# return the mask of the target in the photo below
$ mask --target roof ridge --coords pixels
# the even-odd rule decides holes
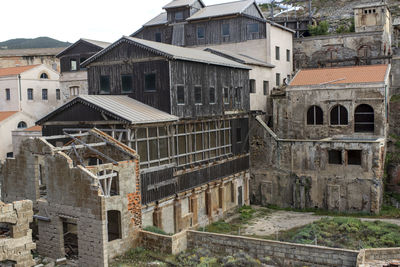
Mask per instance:
[[[390,64],[374,64],[372,65],[366,65],[348,66],[337,66],[333,67],[313,68],[307,68],[301,69],[298,71],[302,71],[319,70],[336,69],[353,68],[373,67],[382,66],[387,66]]]
[[[251,2],[249,1],[255,2],[255,0],[236,0],[238,1],[234,1],[222,3],[210,5],[209,5],[204,8],[211,7],[220,5],[233,4],[231,3],[246,2]]]

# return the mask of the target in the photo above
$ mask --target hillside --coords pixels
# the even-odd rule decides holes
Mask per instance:
[[[20,38],[7,40],[7,41],[0,42],[0,49],[19,49],[40,48],[47,48],[66,47],[72,44],[71,43],[65,42],[63,42],[52,38],[46,37],[37,37],[39,38],[30,39]]]

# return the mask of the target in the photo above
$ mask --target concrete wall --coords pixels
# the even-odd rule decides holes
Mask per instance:
[[[66,100],[71,99],[71,97],[74,97],[71,93],[70,87],[79,87],[79,94],[82,95],[87,95],[88,93],[88,82],[87,73],[86,69],[81,71],[71,72],[67,72],[61,73],[60,78],[60,86],[61,90],[64,94],[64,96]]]
[[[356,266],[358,251],[331,248],[297,244],[274,241],[244,237],[193,231],[188,231],[188,249],[204,248],[211,249],[216,253],[222,253],[227,255],[231,255],[236,252],[243,251],[254,257],[261,259],[261,258],[270,257],[275,260],[282,263],[282,266],[303,266],[307,265],[316,266],[331,266],[350,267]]]
[[[42,132],[40,131],[34,131],[18,130],[14,130],[16,131],[12,131],[12,141],[14,157],[18,154],[20,150],[20,146],[23,141],[31,137],[35,138],[36,137],[40,137],[42,136]],[[34,122],[33,120],[32,125]]]
[[[29,267],[35,265],[31,252],[37,246],[32,241],[32,231],[29,227],[29,223],[31,223],[33,214],[32,207],[32,201],[25,200],[6,204],[0,202],[0,224],[7,224],[9,229],[8,236],[0,238],[0,263],[7,260],[16,262],[15,267]]]
[[[191,228],[201,227],[223,218],[226,213],[239,205],[239,189],[242,190],[242,198],[240,201],[242,205],[249,204],[249,172],[242,172],[231,176],[215,181],[185,192],[178,193],[176,197],[159,200],[158,204],[154,203],[144,206],[142,210],[143,222],[143,229],[147,226],[155,226],[163,230],[168,233],[176,233]]]
[[[163,253],[175,255],[187,249],[187,234],[185,230],[177,234],[170,236],[163,235],[146,231],[140,231],[140,246],[144,247],[144,248],[156,251]]]
[[[250,93],[250,110],[260,110],[266,112],[268,111],[267,100],[268,102],[268,96],[272,90],[274,86],[275,82],[274,69],[270,68],[255,66],[249,66],[253,69],[249,73],[249,79],[255,79],[255,85],[256,93]],[[267,81],[269,85],[266,94],[264,94],[264,81]]]
[[[362,266],[365,264],[367,264],[372,261],[378,261],[399,260],[400,258],[400,248],[380,248],[376,249],[365,249],[361,250],[358,256],[357,265],[357,267]]]

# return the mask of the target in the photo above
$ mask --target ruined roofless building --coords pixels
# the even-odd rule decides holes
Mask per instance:
[[[365,66],[301,70],[297,74],[289,86],[283,91],[275,94],[273,100],[274,112],[273,129],[268,128],[261,120],[255,122],[251,149],[252,159],[252,198],[255,203],[270,204],[286,207],[305,208],[317,208],[335,211],[379,213],[382,203],[384,165],[386,152],[386,139],[388,127],[388,97],[390,65]]]
[[[15,158],[6,160],[3,170],[3,182],[2,186],[3,198],[6,202],[10,202],[27,198],[33,200],[35,213],[34,217],[38,228],[37,252],[41,255],[56,259],[65,258],[77,260],[78,266],[108,266],[109,259],[130,249],[137,240],[142,218],[141,213],[141,195],[139,165],[139,157],[134,150],[96,129],[79,134],[32,138],[24,141],[19,152]],[[22,213],[18,212],[18,217],[24,218]],[[32,204],[29,200],[31,210],[32,214]]]

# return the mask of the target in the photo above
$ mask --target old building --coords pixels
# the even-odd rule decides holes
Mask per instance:
[[[293,61],[292,57],[293,45],[292,39],[294,31],[275,23],[267,21],[254,0],[237,1],[214,5],[205,6],[202,1],[172,1],[164,7],[165,11],[148,22],[139,30],[130,36],[164,43],[201,49],[208,48],[219,52],[219,55],[250,65],[252,69],[250,73],[251,79],[251,110],[257,110],[268,111],[268,96],[274,87],[278,87],[290,79],[293,69]]]
[[[31,252],[37,246],[32,241],[32,231],[29,227],[29,225],[33,220],[32,201],[28,200],[24,200],[6,204],[0,201],[0,266],[30,267],[35,265]]]
[[[9,114],[8,119],[0,121],[0,128],[4,137],[0,149],[0,162],[8,155],[12,156],[11,132],[14,130],[27,128],[35,125],[35,121],[57,107],[63,102],[64,96],[63,92],[59,88],[59,74],[55,71],[45,65],[34,65],[30,66],[7,68],[0,68],[0,112],[4,114]]]
[[[9,68],[13,67],[24,66],[39,65],[44,64],[50,68],[58,72],[60,71],[60,61],[56,57],[56,55],[66,48],[44,48],[22,49],[0,49],[0,68]]]
[[[255,130],[252,142],[252,186],[253,200],[258,203],[303,208],[320,208],[341,211],[350,211],[379,212],[382,202],[383,180],[387,130],[388,100],[390,65],[366,66],[300,70],[285,91],[276,92],[273,98],[274,116],[272,130],[258,118],[254,123]]]
[[[385,2],[380,1],[373,3],[368,3],[354,7],[354,12],[355,32],[335,35],[330,35],[314,36],[296,39],[294,43],[294,60],[296,69],[315,67],[350,66],[355,65],[378,64],[388,63],[393,53],[392,48],[392,21],[390,12]]]
[[[34,217],[37,222],[38,230],[37,250],[42,255],[56,259],[65,257],[77,260],[78,266],[108,266],[108,259],[119,255],[131,248],[137,238],[137,231],[141,224],[141,203],[139,161],[136,152],[100,131],[94,129],[85,133],[50,137],[43,137],[25,140],[20,151],[15,158],[6,160],[3,170],[3,199],[8,202],[28,198],[34,201],[35,213]]]
[[[82,38],[67,48],[62,51],[56,56],[60,61],[61,66],[60,81],[60,87],[63,92],[65,92],[67,99],[82,94],[88,94],[87,70],[79,65],[87,59],[108,46],[109,43],[100,41],[85,39]]]
[[[22,130],[34,125],[36,120],[33,116],[22,111],[0,111],[0,134],[1,138],[0,155],[0,162],[7,157],[13,157],[14,152],[13,148],[12,131],[18,130]]]

